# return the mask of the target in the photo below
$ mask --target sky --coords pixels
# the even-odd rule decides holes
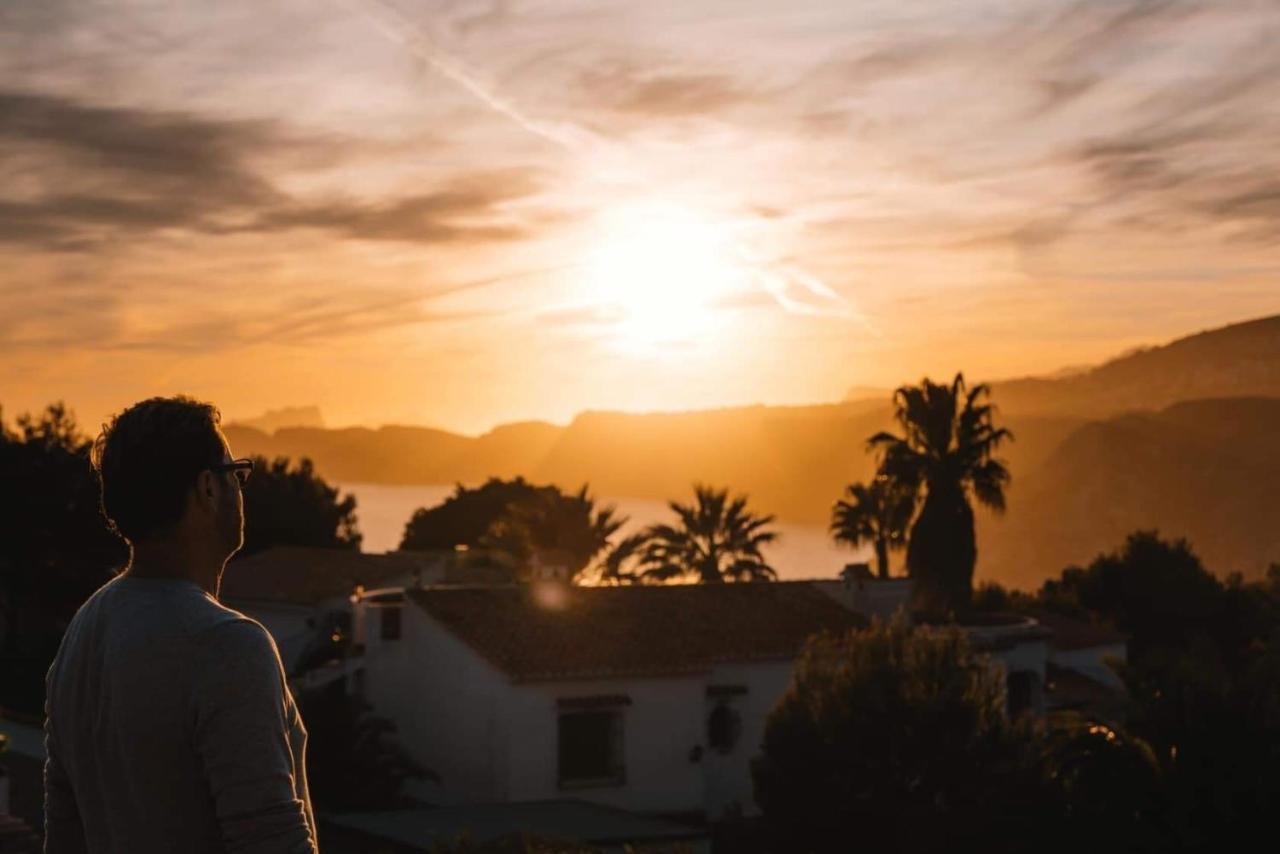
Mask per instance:
[[[1280,2],[1096,0],[565,2],[60,2],[0,3],[0,403],[7,417],[62,399],[89,425],[145,396],[183,392],[216,402],[230,421],[284,406],[319,405],[329,425],[420,423],[473,434],[518,419],[568,420],[583,409],[666,410],[841,400],[851,387],[889,387],[927,375],[998,379],[1099,362],[1129,348],[1280,310]]]

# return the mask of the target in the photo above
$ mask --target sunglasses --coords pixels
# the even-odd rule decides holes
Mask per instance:
[[[220,463],[210,467],[210,471],[229,471],[233,472],[242,487],[246,484],[254,468],[253,460],[248,458],[244,458],[228,462]]]

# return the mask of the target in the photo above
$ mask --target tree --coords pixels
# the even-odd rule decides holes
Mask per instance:
[[[1121,727],[1070,714],[1059,720],[1043,741],[1042,756],[1046,777],[1058,806],[1058,822],[1053,831],[1057,850],[1078,851],[1105,838],[1113,849],[1130,852],[1170,850],[1172,839],[1162,826],[1160,815],[1164,808],[1161,764],[1149,743]]]
[[[857,547],[867,543],[875,548],[878,574],[881,579],[889,579],[889,551],[905,546],[907,529],[914,511],[915,495],[885,477],[876,477],[870,484],[854,483],[846,488],[846,498],[834,505],[830,530],[835,540]]]
[[[980,840],[983,850],[1021,850],[1045,810],[1036,744],[1026,723],[1007,719],[1001,674],[973,653],[958,629],[913,628],[900,618],[888,624],[876,622],[868,630],[811,638],[797,663],[790,688],[766,721],[761,753],[752,766],[756,800],[783,850],[802,852],[846,852],[853,841],[866,850],[966,850]]]
[[[662,582],[683,578],[691,578],[701,583],[719,583],[725,581],[764,581],[776,579],[776,573],[767,563],[761,551],[762,547],[777,540],[777,532],[769,528],[776,518],[771,515],[760,516],[747,511],[747,497],[741,495],[730,499],[727,489],[717,490],[705,485],[695,485],[695,504],[687,505],[672,501],[668,505],[678,518],[678,525],[656,524],[646,529],[639,560],[638,576],[640,580]]]
[[[323,810],[346,811],[369,809],[387,809],[407,804],[402,793],[403,784],[408,780],[436,779],[435,775],[411,757],[395,738],[396,726],[387,719],[373,714],[369,705],[358,697],[345,693],[342,680],[298,694],[299,710],[308,731],[307,763],[309,788],[316,806]]]
[[[1216,643],[1233,629],[1224,618],[1226,602],[1223,585],[1205,568],[1186,540],[1164,541],[1157,531],[1137,531],[1130,535],[1122,547],[1112,553],[1100,555],[1086,568],[1067,568],[1059,579],[1046,581],[1039,594],[1042,603],[1055,610],[1086,612],[1109,622],[1129,636],[1130,652],[1139,657],[1156,648],[1186,649],[1198,635],[1212,637]]]
[[[1151,744],[1161,761],[1167,805],[1162,818],[1184,850],[1230,850],[1273,833],[1275,803],[1280,799],[1280,652],[1276,645],[1280,633],[1274,632],[1269,640],[1259,639],[1248,660],[1235,663],[1226,660],[1214,646],[1201,638],[1190,650],[1150,652],[1125,669],[1123,676],[1134,703],[1129,726]]]
[[[532,501],[544,487],[538,487],[519,477],[509,481],[491,478],[478,488],[470,488],[457,484],[454,493],[434,507],[416,509],[406,526],[399,548],[411,550],[453,549],[460,545],[475,548],[486,533],[513,505]]]
[[[578,577],[595,557],[608,548],[614,535],[626,522],[612,506],[598,507],[585,484],[576,493],[566,494],[554,485],[536,485],[518,477],[510,481],[492,478],[478,488],[469,488],[459,484],[452,495],[435,507],[417,509],[406,526],[400,548],[417,550],[452,549],[461,546],[501,551],[525,565],[537,551],[560,552],[569,558],[571,575]]]
[[[1132,734],[1149,744],[1159,764],[1158,810],[1152,811],[1141,786],[1129,779],[1114,791],[1129,790],[1123,804],[1137,803],[1147,812],[1148,840],[1127,850],[1219,850],[1239,846],[1270,832],[1273,804],[1280,799],[1280,591],[1273,578],[1247,585],[1234,576],[1224,584],[1209,572],[1185,540],[1163,540],[1155,531],[1137,531],[1117,551],[1099,556],[1086,568],[1068,568],[1059,580],[1047,582],[1038,594],[1041,607],[1084,614],[1116,625],[1130,636],[1128,661],[1120,671],[1130,697],[1127,725]],[[1096,781],[1115,780],[1120,772],[1103,770],[1091,775]],[[1103,806],[1108,798],[1093,793],[1092,802]],[[1067,804],[1079,804],[1081,797],[1070,797]]]
[[[577,493],[567,495],[553,487],[543,487],[532,497],[512,504],[493,522],[479,540],[481,547],[499,549],[526,565],[535,552],[558,552],[568,557],[570,578],[578,579],[594,558],[609,547],[612,537],[626,522],[626,518],[617,516],[616,508],[611,505],[598,509],[587,488],[584,484]]]
[[[72,412],[61,403],[54,403],[38,415],[20,415],[12,427],[0,416],[0,527],[0,655],[0,670],[6,674],[0,689],[0,704],[26,712],[39,713],[43,699],[43,680],[67,624],[82,602],[129,559],[126,543],[110,531],[101,512],[99,487],[88,460],[90,440],[81,432]]]
[[[968,388],[961,373],[948,386],[925,379],[917,386],[903,386],[894,392],[895,418],[903,435],[881,432],[869,438],[868,446],[880,456],[878,476],[886,477],[895,487],[915,497],[923,492],[923,504],[910,530],[907,551],[907,570],[915,580],[916,607],[935,613],[961,612],[968,608],[977,553],[972,500],[999,512],[1003,511],[1010,474],[1004,462],[994,456],[1001,443],[1012,438],[1010,431],[994,426],[988,386],[981,384]]]
[[[276,545],[289,545],[358,550],[362,539],[357,524],[355,496],[349,494],[340,498],[338,489],[329,485],[315,470],[310,458],[302,457],[295,466],[288,458],[280,457],[270,461],[262,457],[255,457],[255,470],[244,488],[245,522],[245,544],[240,554],[248,555]]]
[[[606,552],[604,559],[598,563],[590,579],[593,583],[607,585],[620,585],[641,582],[641,565],[649,538],[649,533],[647,529],[630,535],[622,539]]]

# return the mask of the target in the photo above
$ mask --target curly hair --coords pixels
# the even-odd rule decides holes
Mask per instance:
[[[171,531],[184,513],[187,493],[200,472],[222,461],[224,446],[220,428],[221,414],[214,405],[184,396],[152,398],[136,403],[111,419],[94,442],[89,459],[99,478],[102,512],[111,528],[130,543],[162,537]]]

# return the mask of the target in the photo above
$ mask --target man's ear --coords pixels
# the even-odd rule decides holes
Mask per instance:
[[[216,504],[218,487],[214,473],[206,469],[198,474],[194,489],[194,499],[200,507],[212,510]]]

